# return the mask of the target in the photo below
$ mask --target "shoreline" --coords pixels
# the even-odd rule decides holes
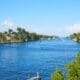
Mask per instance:
[[[26,41],[21,41],[9,42],[0,43],[0,45],[6,44],[10,44],[19,43],[29,42],[36,41],[40,41],[38,40],[30,40]]]
[[[0,45],[6,44],[10,44],[21,43],[29,42],[36,41],[43,41],[40,39],[36,39],[38,40],[30,40],[22,41],[18,41],[8,42],[0,43]],[[44,38],[43,40],[45,40]],[[47,38],[46,40],[48,40]],[[52,40],[54,40],[53,38]]]

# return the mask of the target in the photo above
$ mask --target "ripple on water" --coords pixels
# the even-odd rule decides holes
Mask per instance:
[[[42,79],[43,80],[50,80],[50,76],[53,71],[54,71],[57,66],[61,68],[61,69],[65,74],[65,70],[64,65],[68,63],[73,60],[76,54],[76,53],[80,51],[80,44],[77,43],[71,40],[66,38],[66,39],[64,38],[62,39],[49,40],[37,41],[28,42],[23,43],[7,44],[0,45],[0,80],[2,80],[7,77],[12,76],[19,73],[23,73],[24,71],[26,72],[30,72],[31,75],[25,74],[21,76],[19,76],[20,80],[24,80],[27,77],[32,76],[37,74],[35,74],[37,71],[40,72],[40,75]],[[15,80],[14,78],[13,80]]]

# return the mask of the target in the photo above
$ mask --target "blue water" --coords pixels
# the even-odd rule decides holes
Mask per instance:
[[[65,73],[66,72],[66,68],[65,70],[64,65],[68,63],[73,60],[74,60],[74,59],[76,55],[80,50],[80,44],[75,42],[71,40],[66,38],[62,38],[62,39],[49,40],[35,41],[22,43],[6,44],[0,45],[0,80],[4,80],[8,77],[10,77],[19,73],[23,73],[26,72],[26,74],[21,74],[19,77],[20,80],[25,80],[26,75],[27,76],[30,77],[28,76],[32,76],[37,72],[39,72],[42,79],[43,80],[50,80],[50,76],[53,71],[54,71],[56,67],[60,67],[63,72]],[[12,79],[10,80],[14,80],[16,79]]]

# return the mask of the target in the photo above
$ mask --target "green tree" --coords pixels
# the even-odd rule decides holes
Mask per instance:
[[[18,42],[22,42],[32,40],[38,40],[42,38],[49,38],[51,36],[41,35],[34,33],[30,33],[23,28],[18,27],[16,31],[16,32],[11,29],[7,30],[9,31],[7,32],[0,33],[0,43],[7,43]]]
[[[67,67],[67,76],[66,74],[67,80],[80,80],[80,54],[79,52],[75,60],[76,61],[70,62],[72,63],[67,64],[66,69]]]
[[[77,33],[72,33],[74,34],[70,35],[70,38],[74,39],[78,42],[80,42],[80,33],[79,32]]]
[[[77,63],[80,64],[80,51],[77,55],[76,60]]]
[[[17,28],[17,31],[18,35],[17,36],[19,41],[26,41],[28,37],[26,36],[28,35],[26,31],[24,30],[26,29],[21,28]]]
[[[64,77],[62,71],[58,68],[57,67],[55,71],[51,76],[51,80],[64,80]]]
[[[30,33],[30,36],[31,40],[38,40],[38,35],[35,33]]]

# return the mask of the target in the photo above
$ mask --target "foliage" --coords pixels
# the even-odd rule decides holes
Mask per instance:
[[[57,67],[55,71],[51,76],[51,80],[64,80],[63,74],[62,71],[58,68]]]
[[[66,79],[63,78],[63,75],[61,71],[59,70],[61,69],[56,69],[56,70],[51,76],[51,80],[80,80],[80,51],[77,55],[75,60],[66,65],[67,72],[66,77]]]
[[[71,35],[70,34],[70,38],[78,42],[80,42],[80,33],[78,32],[79,33],[75,33]]]
[[[72,63],[67,64],[66,69],[67,67],[67,80],[80,80],[80,53],[78,53],[75,61],[71,62]]]
[[[23,28],[18,27],[16,31],[14,31],[11,29],[8,30],[8,32],[2,32],[4,33],[0,32],[0,43],[7,43],[18,42],[22,42],[32,40],[39,40],[43,38],[44,39],[48,38],[52,38],[54,36],[41,35],[35,33],[31,33],[27,31]]]

